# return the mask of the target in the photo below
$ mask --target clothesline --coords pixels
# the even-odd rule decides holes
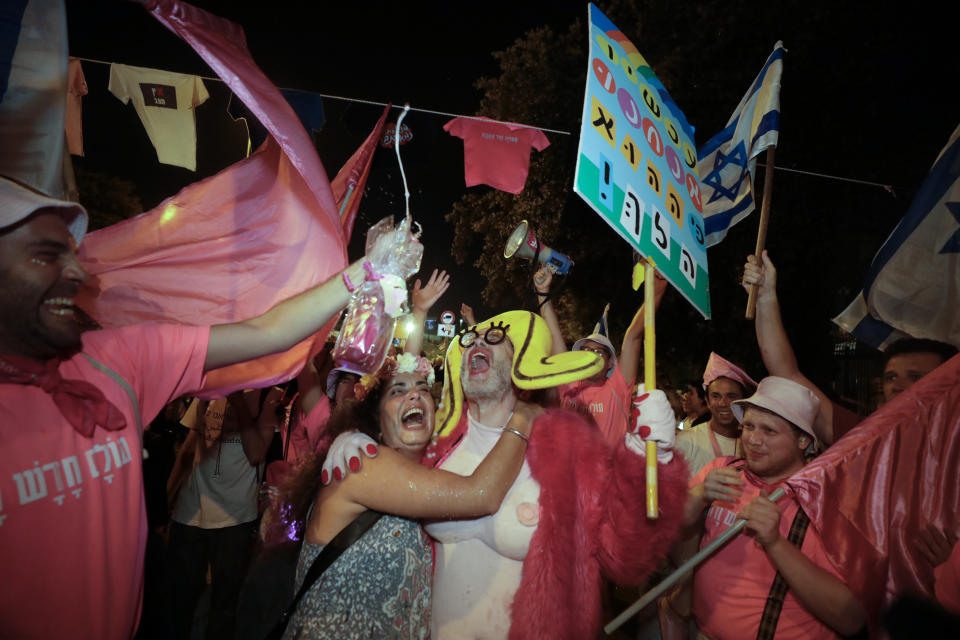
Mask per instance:
[[[896,197],[895,191],[892,185],[834,175],[779,166],[774,166],[775,171],[781,171],[869,186],[879,187],[888,192],[891,196]],[[363,99],[289,88],[278,88],[283,90],[314,94],[324,98],[383,107],[389,105],[387,103]],[[491,120],[487,118],[415,107],[410,106],[408,110],[417,112],[454,118],[463,118],[475,120]],[[539,130],[546,132],[564,135],[573,135],[568,131],[538,127],[534,125],[513,122],[497,121],[503,124]],[[112,62],[77,56],[71,56],[82,61],[111,66]],[[207,76],[196,76],[203,80],[223,83],[221,78]],[[395,109],[403,110],[406,106],[398,105],[390,105]],[[766,167],[764,163],[758,163],[758,166]]]
[[[388,103],[316,92],[283,87],[277,87],[283,91],[295,91],[312,94],[325,98],[376,106],[385,107]],[[492,119],[481,117],[414,107],[410,106],[408,110],[422,113],[483,121],[489,121]],[[526,128],[564,135],[572,135],[571,132],[521,123],[495,120],[502,124]],[[86,62],[107,65],[115,64],[111,62],[76,56],[71,57]],[[222,78],[196,75],[202,80],[223,83]],[[391,105],[393,109],[403,110],[405,105]],[[178,73],[176,72],[164,71],[168,73]]]
[[[876,186],[882,188],[896,198],[895,190],[892,185],[873,182],[821,173],[790,168],[775,165],[774,169],[787,172],[813,176],[871,186]],[[758,166],[766,168],[765,163],[758,163]]]

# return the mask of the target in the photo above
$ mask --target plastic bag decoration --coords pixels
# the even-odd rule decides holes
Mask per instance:
[[[366,242],[367,277],[354,293],[332,354],[335,366],[361,375],[378,371],[385,359],[391,346],[397,319],[404,311],[406,300],[406,279],[419,271],[423,247],[412,231],[411,218],[406,218],[394,229],[392,217],[387,217],[369,229]]]

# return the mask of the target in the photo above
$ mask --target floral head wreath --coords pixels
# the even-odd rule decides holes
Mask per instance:
[[[432,365],[427,358],[409,353],[404,353],[397,357],[387,357],[380,369],[375,373],[363,375],[354,388],[355,397],[361,401],[365,400],[369,393],[379,385],[382,381],[403,373],[415,373],[423,376],[431,387],[435,381],[435,373]]]

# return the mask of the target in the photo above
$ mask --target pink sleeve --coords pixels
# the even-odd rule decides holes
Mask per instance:
[[[446,123],[443,127],[445,131],[454,136],[462,138],[464,137],[463,127],[465,119],[458,117]]]
[[[324,430],[331,414],[331,408],[329,399],[325,394],[315,405],[309,413],[302,418],[301,427],[298,431],[300,437],[307,439],[302,445],[295,435],[295,444],[303,451],[317,452],[324,434]]]
[[[71,94],[78,96],[82,96],[88,94],[88,89],[82,69],[81,63],[79,59],[70,59],[69,66],[69,85],[68,89]]]
[[[604,391],[609,393],[614,406],[610,407],[608,417],[597,422],[606,442],[614,446],[622,442],[629,426],[629,422],[632,411],[632,386],[627,384],[619,367],[614,367],[613,373],[604,383]]]
[[[545,134],[540,130],[532,130],[531,145],[538,151],[542,151],[548,147],[551,144]]]
[[[184,394],[198,390],[202,386],[210,328],[206,326],[194,326],[170,324],[141,324],[124,327],[103,333],[108,339],[91,355],[110,367],[130,384],[137,396],[144,425],[148,424],[170,401]]]
[[[700,469],[700,470],[689,482],[688,487],[692,488],[704,482],[706,475],[713,469],[725,466],[733,457],[720,457],[713,460]]]

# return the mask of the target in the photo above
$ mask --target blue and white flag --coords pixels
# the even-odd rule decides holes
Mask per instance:
[[[601,317],[594,327],[593,334],[597,334],[609,337],[608,328],[608,313],[610,304],[608,302],[605,306]]]
[[[863,289],[857,298],[833,321],[860,340],[880,349],[905,334],[917,338],[934,339],[960,347],[960,126],[958,126],[937,159],[905,215],[874,258],[869,268]]]
[[[716,244],[724,238],[729,228],[748,215],[756,207],[752,192],[752,176],[755,170],[756,158],[762,151],[777,144],[779,131],[779,98],[784,52],[783,43],[779,40],[761,71],[729,120],[726,127],[701,147],[698,153],[702,201],[707,248]]]
[[[50,196],[63,198],[64,194],[63,170],[65,138],[64,134],[68,67],[66,14],[63,0],[3,0],[0,4],[0,142],[0,175],[15,179]]]

